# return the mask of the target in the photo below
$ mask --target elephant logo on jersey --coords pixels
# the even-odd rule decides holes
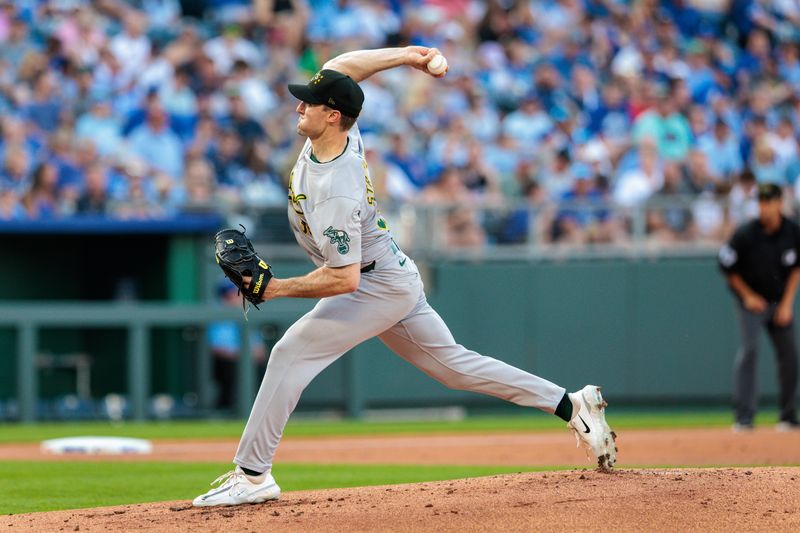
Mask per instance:
[[[336,229],[330,226],[323,232],[323,235],[330,238],[330,242],[337,245],[337,251],[342,255],[349,253],[350,248],[349,244],[350,240],[349,236],[344,231]]]

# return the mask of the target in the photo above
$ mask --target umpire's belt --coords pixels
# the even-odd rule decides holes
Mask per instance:
[[[361,267],[360,272],[362,273],[366,273],[371,271],[375,269],[376,263],[375,259],[372,262],[366,265]]]

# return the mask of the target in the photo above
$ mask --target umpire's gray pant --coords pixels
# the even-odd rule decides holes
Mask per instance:
[[[750,312],[738,304],[737,309],[741,335],[741,346],[735,362],[735,376],[734,405],[736,421],[743,424],[752,424],[757,409],[758,395],[757,378],[756,374],[759,339],[761,328],[766,327],[777,357],[779,384],[779,404],[781,420],[792,420],[795,416],[795,397],[797,382],[797,371],[798,363],[794,332],[793,322],[784,327],[776,326],[772,320],[777,307],[774,303],[763,313]]]
[[[399,277],[377,271],[362,276],[359,288],[356,292],[321,299],[315,308],[292,325],[271,351],[268,366],[234,459],[238,466],[261,472],[271,468],[273,457],[286,424],[304,389],[316,375],[353,347],[370,338],[376,336],[395,353],[433,378],[452,388],[472,391],[495,396],[520,405],[534,407],[553,414],[566,389],[490,357],[483,356],[456,343],[445,323],[427,302],[418,273]]]

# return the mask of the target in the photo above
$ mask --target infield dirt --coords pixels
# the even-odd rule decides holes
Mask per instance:
[[[529,473],[416,484],[285,493],[279,502],[233,508],[193,509],[188,501],[142,504],[0,517],[0,531],[243,531],[532,531],[597,530],[644,531],[800,531],[800,467],[657,468],[635,469],[626,466],[703,465],[800,465],[800,432],[779,433],[765,427],[749,434],[734,435],[727,429],[628,431],[620,433],[620,469],[611,474],[594,472],[567,432],[549,433],[285,439],[279,457],[282,462],[349,463],[573,465],[586,467],[582,470]],[[185,460],[230,460],[236,441],[157,442],[152,459],[175,460],[179,448]],[[49,459],[33,445],[2,445],[0,451],[1,459]]]
[[[800,468],[766,468],[623,470],[610,474],[587,471],[531,473],[418,484],[295,492],[286,494],[280,501],[232,508],[194,509],[189,502],[167,502],[3,517],[11,531],[226,531],[522,531],[800,531]]]

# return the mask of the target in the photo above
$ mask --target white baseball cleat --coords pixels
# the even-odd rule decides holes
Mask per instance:
[[[616,462],[617,447],[615,443],[616,435],[607,424],[605,418],[605,409],[607,405],[600,392],[600,387],[588,385],[579,391],[569,394],[570,399],[573,400],[573,406],[577,402],[581,407],[573,413],[573,417],[566,426],[574,432],[578,447],[582,444],[592,460],[597,459],[598,469],[609,472]]]
[[[248,476],[237,466],[234,470],[227,472],[216,479],[211,485],[220,485],[206,493],[195,498],[192,503],[194,507],[217,506],[226,506],[255,503],[261,503],[266,501],[280,499],[280,489],[269,471],[258,477],[262,479],[258,482],[253,481],[252,477]]]

